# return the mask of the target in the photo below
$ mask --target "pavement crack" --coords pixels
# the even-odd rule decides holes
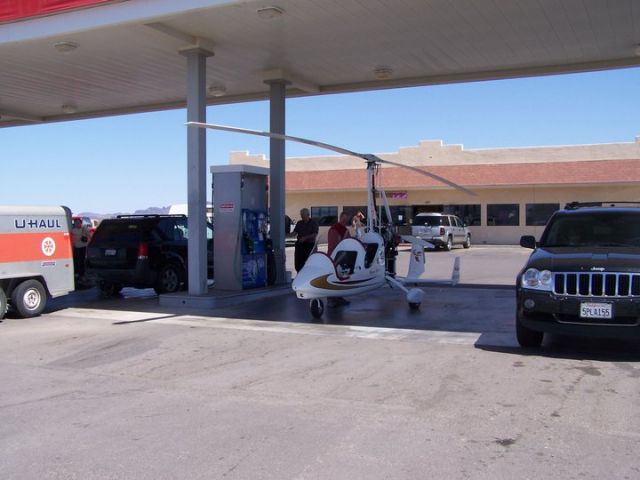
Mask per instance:
[[[85,392],[78,390],[72,390],[72,391],[56,394],[46,396],[24,401],[4,404],[0,405],[0,409],[3,409],[32,404],[50,400],[54,399],[61,398],[76,394],[81,394]]]

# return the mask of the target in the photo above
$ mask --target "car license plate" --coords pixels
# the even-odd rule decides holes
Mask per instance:
[[[115,256],[116,254],[116,249],[105,249],[105,253],[104,251],[105,256]]]
[[[613,310],[611,304],[601,303],[581,303],[580,308],[580,318],[586,318],[613,319]]]

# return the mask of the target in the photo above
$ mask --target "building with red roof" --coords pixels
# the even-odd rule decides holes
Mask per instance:
[[[470,196],[410,170],[391,166],[382,167],[382,186],[387,192],[395,222],[408,226],[417,213],[432,211],[454,213],[461,217],[471,228],[474,243],[517,244],[521,235],[531,234],[539,237],[550,214],[570,201],[640,201],[640,137],[633,142],[612,144],[465,150],[461,145],[446,145],[439,141],[424,141],[413,147],[400,148],[397,152],[378,154],[381,158],[423,169],[446,178],[475,192],[477,196]],[[366,211],[366,176],[363,160],[344,156],[287,158],[286,189],[286,212],[292,218],[297,218],[301,207],[310,208],[313,216],[328,226],[342,209],[355,213],[359,210]],[[268,161],[263,155],[251,155],[246,152],[232,152],[229,163],[268,166]]]

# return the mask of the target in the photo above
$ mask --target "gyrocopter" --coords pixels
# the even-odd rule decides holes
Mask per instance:
[[[260,136],[306,144],[351,156],[362,158],[366,162],[367,182],[367,225],[361,239],[347,238],[338,243],[331,256],[321,252],[312,253],[292,283],[292,288],[299,299],[309,300],[310,312],[314,318],[320,318],[324,311],[326,300],[330,298],[356,296],[387,285],[404,291],[410,309],[418,310],[424,297],[424,290],[408,286],[442,284],[456,285],[459,281],[460,259],[456,256],[450,281],[420,279],[425,269],[424,249],[435,247],[430,243],[412,236],[398,236],[394,227],[387,198],[378,180],[381,164],[387,164],[408,169],[431,178],[470,195],[475,193],[440,176],[418,168],[382,159],[372,154],[363,154],[325,143],[299,137],[221,125],[196,122],[187,122],[188,126]],[[411,243],[411,253],[407,277],[396,276],[395,263],[400,240]],[[382,210],[387,220],[383,222]],[[379,197],[381,205],[376,204]]]

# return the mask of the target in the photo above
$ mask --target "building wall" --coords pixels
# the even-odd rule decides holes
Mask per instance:
[[[539,238],[544,228],[543,226],[527,226],[525,216],[527,204],[558,203],[561,209],[567,203],[574,201],[640,201],[640,187],[636,184],[623,185],[553,186],[532,186],[512,188],[483,188],[475,190],[477,197],[472,197],[450,190],[407,191],[407,198],[402,200],[389,200],[390,206],[405,205],[410,206],[449,205],[480,204],[481,208],[481,226],[470,226],[473,244],[518,244],[521,235],[533,235]],[[286,212],[293,219],[299,219],[299,210],[304,207],[335,206],[339,212],[346,206],[366,205],[366,192],[288,192],[286,196]],[[487,207],[491,204],[519,204],[520,220],[518,226],[491,226],[487,224]]]
[[[450,171],[467,173],[469,183],[458,182],[478,193],[475,198],[448,188],[425,185],[416,188],[415,174],[406,169],[406,177],[396,177],[405,188],[397,188],[407,198],[389,200],[391,206],[412,206],[411,215],[418,210],[441,205],[481,205],[480,224],[471,226],[473,243],[504,244],[517,244],[521,235],[530,234],[539,237],[544,226],[526,226],[525,216],[527,204],[555,203],[562,207],[570,201],[640,201],[640,136],[633,142],[610,144],[487,149],[465,150],[462,145],[447,145],[437,140],[421,141],[416,146],[399,148],[397,152],[378,154],[381,158],[413,166],[432,168],[455,167]],[[303,207],[333,206],[340,212],[344,206],[366,205],[362,159],[336,155],[298,158],[287,158],[288,188],[286,195],[286,212],[293,219],[299,218],[299,210]],[[497,226],[488,224],[488,206],[496,204],[519,204],[520,221],[518,226]],[[229,159],[231,164],[248,164],[268,167],[268,159],[263,155],[252,155],[247,152],[232,152]],[[394,177],[392,168],[388,169],[387,182]],[[353,183],[345,182],[345,176],[353,175]],[[529,179],[523,173],[536,168]],[[383,175],[383,185],[389,190],[395,189],[389,183],[385,185]],[[334,185],[332,175],[338,176]],[[545,170],[545,164],[554,166]],[[526,168],[513,164],[526,164]],[[449,180],[458,181],[446,175]]]

